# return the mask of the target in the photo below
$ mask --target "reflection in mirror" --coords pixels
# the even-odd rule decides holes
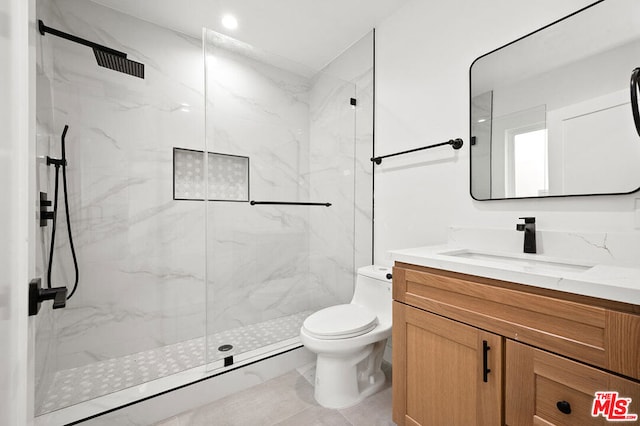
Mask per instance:
[[[640,64],[640,0],[605,0],[597,3],[579,12],[477,59],[471,67],[471,195],[478,200],[575,195],[626,193],[636,191],[640,186],[640,140],[634,126],[629,87],[631,74]]]

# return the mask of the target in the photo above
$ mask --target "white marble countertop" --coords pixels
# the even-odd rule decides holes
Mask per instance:
[[[392,260],[411,264],[490,278],[543,288],[640,305],[640,268],[609,265],[563,259],[534,254],[494,252],[449,245],[440,245],[389,251]]]

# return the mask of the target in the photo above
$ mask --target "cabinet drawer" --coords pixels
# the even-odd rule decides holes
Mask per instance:
[[[504,336],[513,340],[520,341],[634,378],[640,378],[640,315],[618,312],[607,308],[536,293],[529,290],[527,286],[403,264],[395,264],[393,275],[393,289],[394,299]]]
[[[507,425],[605,425],[607,421],[602,414],[596,417],[592,416],[592,410],[595,392],[617,391],[620,398],[631,398],[631,403],[628,407],[628,414],[640,414],[640,384],[532,347],[508,340],[506,343],[505,394],[509,396],[505,401],[505,420]]]

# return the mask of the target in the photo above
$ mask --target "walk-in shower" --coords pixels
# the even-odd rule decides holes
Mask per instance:
[[[38,0],[38,18],[60,31],[131,53],[145,64],[144,79],[130,78],[95,66],[95,59],[83,49],[56,37],[37,37],[37,115],[38,191],[52,193],[55,175],[46,158],[61,158],[60,129],[69,125],[66,147],[69,213],[60,210],[58,221],[70,220],[82,282],[64,310],[42,306],[36,320],[35,364],[36,370],[35,414],[42,419],[80,419],[93,415],[301,346],[297,335],[302,321],[313,310],[350,300],[356,268],[371,262],[372,38],[370,34],[322,70],[310,70],[206,29],[200,39],[160,27],[91,2],[79,0]],[[40,229],[37,265],[39,274],[46,275],[50,246],[54,245],[52,283],[73,283],[74,268],[67,235],[61,232],[52,245],[49,225]]]

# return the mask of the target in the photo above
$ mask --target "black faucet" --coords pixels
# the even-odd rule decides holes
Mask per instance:
[[[39,312],[41,303],[47,300],[53,300],[53,309],[60,309],[66,307],[67,293],[67,287],[59,287],[43,289],[41,287],[41,279],[37,278],[32,280],[29,284],[29,316],[35,315]]]
[[[536,253],[536,247],[535,224],[535,217],[521,217],[518,219],[523,219],[525,224],[517,224],[515,228],[519,231],[524,231],[524,253]]]

